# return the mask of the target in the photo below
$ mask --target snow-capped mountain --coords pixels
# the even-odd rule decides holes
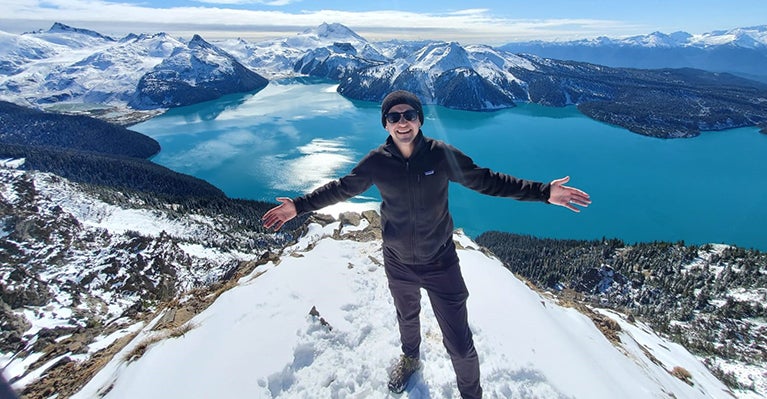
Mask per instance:
[[[522,88],[523,82],[516,78],[510,70],[511,67],[532,68],[532,63],[515,55],[499,51],[486,46],[473,46],[465,48],[456,42],[450,43],[431,43],[405,59],[398,59],[388,63],[358,71],[341,81],[337,92],[347,97],[369,101],[381,101],[383,97],[394,89],[406,89],[418,94],[425,103],[437,104],[453,108],[476,110],[488,110],[513,107],[515,101],[524,101],[525,92]]]
[[[276,79],[294,76],[297,74],[293,71],[293,66],[297,60],[301,58],[307,49],[295,48],[290,46],[284,41],[271,41],[254,43],[241,39],[229,39],[213,42],[220,48],[237,58],[244,65],[263,76],[269,79]]]
[[[127,103],[133,97],[139,78],[150,72],[165,59],[185,48],[186,44],[163,33],[150,36],[143,35],[106,47],[56,71],[49,72],[38,84],[38,92],[49,92],[48,97],[39,98],[38,103],[55,103],[62,100],[77,99],[83,102],[96,104]],[[28,71],[37,75],[36,71]],[[55,80],[61,83],[54,84]]]
[[[105,43],[116,42],[113,38],[88,29],[77,28],[56,22],[52,26],[48,31],[41,31],[32,32],[32,34],[41,39],[49,42],[64,45],[71,48],[79,48],[94,47]]]
[[[716,31],[699,35],[695,35],[689,39],[689,45],[694,46],[705,46],[730,45],[735,47],[750,48],[767,48],[767,25],[758,26]]]
[[[500,48],[517,53],[529,53],[549,58],[580,61],[616,67],[651,68],[678,68],[689,67],[718,72],[729,72],[767,82],[767,73],[763,66],[767,64],[767,25],[717,31],[694,35],[686,32],[676,32],[669,34],[658,32],[625,38],[613,38],[603,37],[564,42],[546,42],[540,41],[509,43]]]
[[[305,75],[309,75],[326,78],[333,80],[339,80],[344,78],[355,71],[381,64],[385,61],[383,56],[379,53],[372,51],[365,51],[370,49],[369,44],[359,52],[352,43],[342,43],[336,42],[329,46],[323,47],[307,51],[300,60],[294,63],[294,71]],[[374,57],[366,59],[366,55]]]
[[[57,23],[48,31],[17,35],[3,33],[0,37],[0,52],[3,56],[0,66],[4,73],[0,75],[0,99],[28,106],[65,111],[82,111],[114,108],[113,114],[117,120],[138,110],[164,109],[219,97],[224,94],[256,90],[268,84],[264,78],[244,67],[232,56],[196,37],[187,43],[163,33],[151,35],[129,35],[118,41],[90,31],[70,27]],[[142,112],[136,118],[151,116],[157,112]]]
[[[30,62],[51,57],[63,50],[65,46],[60,45],[46,41],[30,35],[16,35],[0,31],[0,75],[13,75],[20,72],[19,68]]]
[[[271,79],[300,75],[310,75],[337,79],[344,76],[347,71],[367,67],[388,59],[375,44],[371,43],[343,25],[336,23],[324,23],[316,28],[308,29],[292,37],[253,43],[238,39],[227,40],[215,42],[217,46],[236,56],[241,62],[260,74]]]
[[[382,266],[376,211],[344,215],[337,220],[311,222],[299,242],[268,256],[263,249],[248,248],[254,238],[242,233],[229,235],[227,217],[172,213],[171,203],[151,210],[138,203],[131,206],[106,203],[78,186],[52,175],[1,169],[3,209],[15,209],[3,217],[2,239],[3,249],[3,298],[11,307],[3,307],[3,364],[9,364],[5,373],[24,394],[81,398],[335,397],[386,398],[386,370],[399,351],[395,317]],[[470,321],[481,360],[483,386],[487,397],[620,398],[728,398],[730,391],[685,349],[656,335],[644,325],[616,313],[568,307],[549,295],[533,291],[462,233],[455,235],[470,296]],[[427,298],[423,298],[423,369],[403,397],[455,397],[457,393],[451,367]],[[14,354],[10,347],[21,341],[23,350]]]
[[[144,109],[169,108],[193,104],[218,98],[229,93],[259,90],[269,84],[266,79],[245,67],[229,54],[207,42],[196,34],[183,49],[174,51],[171,55],[165,58],[149,72],[141,76],[135,91],[135,97],[128,103],[133,109]]]

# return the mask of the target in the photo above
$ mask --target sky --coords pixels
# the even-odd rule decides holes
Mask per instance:
[[[18,33],[49,28],[55,21],[117,37],[130,33],[156,33],[161,31],[184,37],[197,33],[209,40],[238,37],[250,40],[265,40],[297,33],[325,22],[344,24],[369,40],[414,39],[453,40],[467,44],[478,43],[496,45],[515,41],[538,40],[572,40],[602,36],[625,37],[658,31],[668,33],[682,30],[694,34],[767,24],[767,2],[760,0],[615,0],[507,0],[485,1],[429,0],[419,1],[297,0],[38,0],[1,0],[0,32]]]

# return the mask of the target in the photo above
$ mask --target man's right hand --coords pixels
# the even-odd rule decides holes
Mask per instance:
[[[267,211],[262,218],[262,221],[265,228],[269,229],[273,227],[276,232],[287,222],[297,216],[297,213],[295,205],[291,199],[286,197],[279,197],[275,199],[281,203],[281,204]]]

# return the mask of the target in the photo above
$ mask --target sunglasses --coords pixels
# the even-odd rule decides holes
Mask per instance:
[[[418,117],[418,112],[412,109],[402,112],[390,112],[385,115],[386,121],[392,124],[400,122],[402,117],[404,117],[406,121],[410,122],[415,121]]]

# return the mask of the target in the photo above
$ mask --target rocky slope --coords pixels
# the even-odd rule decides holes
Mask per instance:
[[[706,245],[700,246],[659,242],[628,245],[618,240],[585,241],[581,240],[554,240],[497,232],[485,232],[476,240],[497,254],[512,271],[521,275],[537,285],[563,298],[571,298],[597,306],[619,310],[642,320],[694,353],[723,381],[733,388],[757,397],[767,395],[767,377],[763,372],[767,364],[767,309],[764,305],[767,292],[767,253],[724,245]]]
[[[196,289],[206,289],[229,280],[241,270],[251,268],[272,248],[280,246],[293,238],[294,223],[281,235],[268,234],[260,228],[259,217],[269,205],[245,201],[223,201],[188,203],[171,203],[150,197],[125,194],[114,189],[76,184],[51,174],[16,170],[7,166],[21,164],[4,161],[0,167],[0,283],[0,352],[5,364],[14,359],[6,371],[12,382],[31,381],[72,360],[89,360],[97,348],[89,347],[94,337],[119,331],[136,322],[143,314]]]

